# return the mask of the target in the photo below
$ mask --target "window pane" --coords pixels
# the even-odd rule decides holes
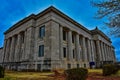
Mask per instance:
[[[45,26],[41,26],[43,27],[40,27],[40,31],[39,32],[40,38],[44,37],[45,35]]]
[[[45,56],[44,55],[44,45],[40,45],[42,46],[39,46],[39,52],[38,56],[41,57]]]
[[[72,33],[72,43],[74,43],[74,35]]]
[[[75,58],[75,54],[73,49],[73,58]]]
[[[66,48],[63,48],[63,55],[65,59],[66,57]]]
[[[63,30],[63,40],[67,41],[66,40],[66,31]]]

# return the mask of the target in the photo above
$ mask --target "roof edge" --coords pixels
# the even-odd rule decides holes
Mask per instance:
[[[35,20],[47,13],[51,11],[52,11],[59,15],[65,19],[71,22],[71,23],[84,30],[91,34],[91,32],[86,28],[79,23],[68,16],[56,8],[52,6],[51,6],[47,8],[41,12],[36,15],[34,14],[32,14],[25,18],[19,21],[11,27],[6,31],[3,33],[6,34],[12,30],[16,28],[26,22],[30,20],[30,19],[34,19]]]

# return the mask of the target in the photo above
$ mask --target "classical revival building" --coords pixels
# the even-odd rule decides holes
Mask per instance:
[[[19,69],[17,70],[25,69],[29,69],[40,70],[64,68],[64,69],[80,67],[84,67],[88,68],[92,66],[100,67],[103,64],[109,62],[107,63],[112,63],[116,61],[115,57],[114,48],[112,47],[110,39],[106,36],[103,32],[96,28],[93,30],[89,30],[72,19],[57,9],[51,6],[37,15],[33,14],[25,18],[14,25],[10,28],[4,33],[5,37],[4,44],[3,53],[3,65],[8,69]]]
[[[0,65],[2,65],[3,59],[3,47],[0,47]]]

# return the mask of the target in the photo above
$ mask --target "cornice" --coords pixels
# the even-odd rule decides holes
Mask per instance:
[[[93,29],[95,30],[91,30],[91,33],[92,35],[99,34],[103,37],[110,42],[111,42],[110,38],[107,36],[101,31],[97,29]]]
[[[32,19],[36,20],[42,16],[52,11],[53,12],[54,12],[60,16],[73,24],[82,29],[91,34],[91,32],[86,28],[71,18],[59,10],[52,6],[51,6],[48,8],[36,15],[35,14],[31,14],[31,15],[23,19],[17,23],[15,24],[6,31],[3,33],[6,34],[18,27],[28,21]]]

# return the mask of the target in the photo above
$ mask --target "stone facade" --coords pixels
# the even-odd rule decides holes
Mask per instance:
[[[99,30],[97,28],[93,30],[89,30],[84,27],[66,15],[62,13],[62,12],[51,6],[42,12],[36,15],[33,14],[27,17],[16,24],[14,25],[4,33],[5,35],[4,46],[3,50],[4,56],[3,63],[5,67],[5,68],[10,69],[18,69],[16,70],[27,69],[42,70],[51,69],[49,70],[62,68],[65,69],[79,67],[84,67],[88,68],[92,66],[100,67],[103,64],[107,62],[112,62],[112,63],[116,61],[115,57],[114,48],[112,47],[110,39],[104,34]],[[45,32],[40,33],[40,30],[44,31]],[[45,28],[42,29],[43,25]],[[45,33],[44,35],[42,34]],[[41,35],[42,37],[39,36]]]
[[[2,65],[3,59],[3,47],[1,47],[0,50],[0,65]]]

